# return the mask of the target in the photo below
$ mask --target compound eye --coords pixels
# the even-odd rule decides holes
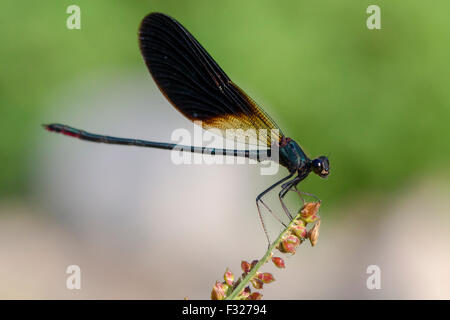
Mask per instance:
[[[316,159],[314,160],[313,161],[313,167],[318,168],[316,169],[321,169],[322,165],[322,162],[320,160]]]

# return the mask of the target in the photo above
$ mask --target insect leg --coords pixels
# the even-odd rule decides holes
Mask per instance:
[[[279,193],[279,199],[282,206],[286,214],[291,221],[293,217],[283,200],[283,199],[286,195],[293,187],[297,190],[296,186],[299,183],[305,178],[307,177],[308,173],[304,174],[296,177],[296,178],[289,182],[282,185],[282,189]],[[300,194],[299,194],[303,202],[305,202],[304,201]]]
[[[277,186],[292,177],[294,173],[291,173],[291,174],[277,182],[264,191],[256,197],[256,204],[258,212],[259,217],[265,233],[267,239],[270,247],[270,239],[265,225],[263,219],[261,212],[260,206],[260,202],[264,205],[275,218],[282,223],[273,213],[268,207],[262,200],[262,197]]]

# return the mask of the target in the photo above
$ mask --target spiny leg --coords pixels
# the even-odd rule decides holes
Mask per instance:
[[[283,222],[276,216],[275,216],[273,212],[267,204],[261,199],[259,199],[259,202],[264,205],[264,206],[277,221],[284,226],[287,227],[287,225]],[[257,205],[259,204],[258,202]]]
[[[293,176],[294,173],[291,173],[291,174],[277,182],[264,191],[256,197],[256,204],[258,212],[259,217],[265,233],[270,248],[270,246],[271,242],[264,222],[263,219],[260,208],[259,203],[260,202],[267,208],[272,215],[273,216],[284,225],[274,214],[266,204],[262,201],[262,197],[277,186],[283,182],[289,179]]]
[[[292,185],[298,183],[295,181],[299,178],[297,177],[287,182],[282,185],[282,189],[279,194],[279,198],[282,193],[283,193],[283,197],[292,186]],[[283,209],[287,216],[289,220],[290,222],[293,218],[289,211],[287,207],[281,199],[280,199]],[[287,225],[285,223],[281,222],[281,220],[277,218],[277,219],[283,226],[287,227]]]
[[[279,199],[283,209],[287,216],[290,221],[293,219],[292,215],[283,200],[283,199],[287,193],[292,187],[295,183],[295,179],[293,180],[292,180],[290,184],[287,184],[283,185],[284,187],[279,193]]]
[[[289,210],[283,200],[283,199],[286,195],[293,187],[297,190],[296,186],[299,183],[309,175],[306,171],[304,174],[298,176],[292,180],[282,185],[282,189],[279,193],[279,199],[282,206],[289,219],[292,220],[293,218]],[[302,200],[303,201],[304,201],[302,197],[300,196]]]
[[[302,201],[303,205],[305,204],[305,201],[302,195],[305,195],[310,196],[314,198],[319,202],[321,202],[321,201],[318,197],[313,194],[301,191],[298,190],[297,185],[295,185],[292,189],[291,187],[291,191],[293,191],[297,193]]]
[[[284,225],[284,223],[276,217],[272,211],[261,199],[257,199],[256,203],[259,217],[265,234],[268,242],[268,247],[270,247],[271,243],[271,241],[265,224],[262,216],[261,211],[259,204],[260,201],[268,210],[269,210],[270,214],[276,218],[280,223]]]

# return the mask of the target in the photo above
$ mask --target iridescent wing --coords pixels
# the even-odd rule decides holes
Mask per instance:
[[[192,121],[202,121],[202,127],[206,129],[215,128],[221,130],[224,135],[227,129],[241,129],[250,133],[249,129],[258,134],[260,129],[270,130],[275,129],[279,131],[268,131],[266,136],[259,136],[269,148],[271,144],[271,139],[278,142],[283,136],[280,129],[270,117],[244,91],[234,84],[220,67],[193,36],[176,20],[164,14],[158,13],[151,13],[143,19],[139,31],[139,40],[141,52],[149,70],[160,90],[176,109]]]

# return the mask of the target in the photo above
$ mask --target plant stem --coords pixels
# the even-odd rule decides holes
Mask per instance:
[[[242,279],[240,283],[226,299],[227,300],[238,300],[239,295],[248,284],[252,278],[256,277],[256,274],[262,265],[266,263],[271,256],[272,251],[278,246],[281,241],[283,237],[291,228],[295,221],[300,218],[300,212],[280,234],[276,240],[269,246],[266,252],[262,258],[258,262],[247,274],[244,279]]]

